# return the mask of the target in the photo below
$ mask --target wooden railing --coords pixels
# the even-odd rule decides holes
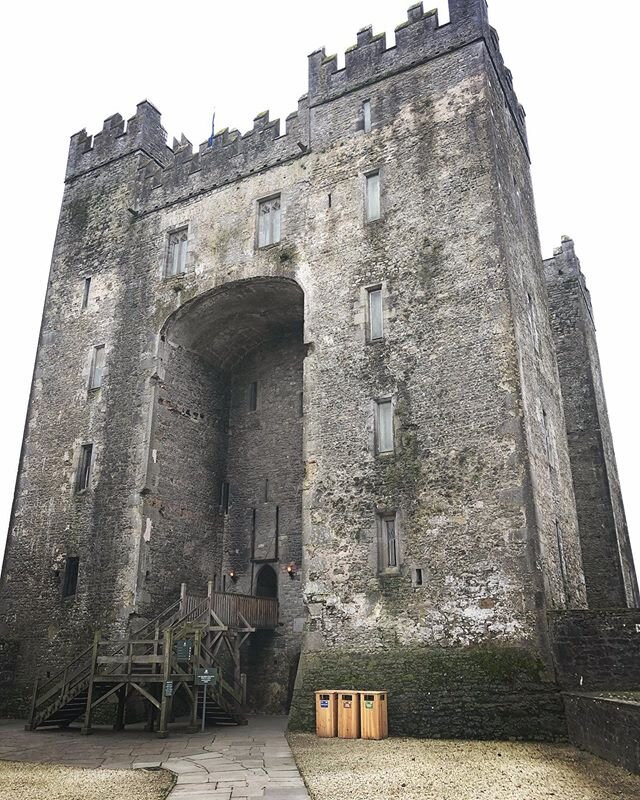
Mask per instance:
[[[187,594],[186,585],[182,584],[180,611],[183,616],[191,621],[195,620],[198,610],[202,608],[205,601],[209,599],[209,608],[224,624],[234,628],[244,628],[246,622],[252,627],[259,629],[275,629],[278,623],[279,607],[278,600],[274,598],[267,598],[235,593],[228,593],[214,592],[210,583],[207,597]]]

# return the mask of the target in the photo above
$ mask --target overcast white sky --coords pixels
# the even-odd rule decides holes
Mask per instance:
[[[405,19],[410,0],[329,0],[322,2],[245,0],[241,2],[120,0],[98,3],[59,0],[54,3],[9,3],[3,14],[4,32],[0,68],[3,77],[2,106],[4,288],[0,296],[0,371],[3,378],[0,465],[0,556],[8,522],[49,264],[62,191],[69,135],[82,128],[97,133],[106,117],[118,111],[127,119],[145,97],[160,109],[170,137],[183,132],[196,145],[209,136],[212,107],[216,108],[216,127],[250,129],[254,115],[265,109],[284,120],[307,88],[307,54],[323,45],[342,59],[344,50],[355,42],[357,29],[370,24],[393,40],[393,28]],[[637,240],[640,169],[637,128],[639,3],[623,0],[604,5],[594,0],[490,0],[491,22],[498,30],[506,62],[514,74],[515,88],[526,109],[543,254],[548,257],[564,233],[573,236],[592,295],[611,422],[637,565],[640,561],[639,441],[636,408],[639,280]]]

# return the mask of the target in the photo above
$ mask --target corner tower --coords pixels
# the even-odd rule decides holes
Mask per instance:
[[[593,311],[590,294],[571,238],[563,237],[562,243],[544,263],[551,323],[558,363],[563,398],[588,602],[590,609],[637,608],[640,602],[607,409],[599,360]]]

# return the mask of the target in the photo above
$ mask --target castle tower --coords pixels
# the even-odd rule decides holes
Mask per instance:
[[[482,0],[454,0],[447,26],[418,4],[411,7],[391,49],[370,27],[359,31],[342,70],[322,49],[309,56],[309,89],[281,135],[279,122],[261,113],[247,134],[224,130],[194,151],[185,137],[167,148],[157,109],[145,101],[127,124],[116,114],[93,139],[83,131],[72,140],[0,595],[4,639],[13,647],[14,696],[27,691],[35,667],[59,667],[97,627],[118,635],[135,619],[152,617],[176,598],[182,582],[231,594],[278,596],[281,620],[276,631],[253,634],[242,654],[250,708],[291,712],[292,726],[311,724],[313,690],[324,686],[380,688],[391,692],[391,730],[425,735],[554,736],[565,729],[547,641],[547,610],[587,607],[566,427],[534,210],[524,116]]]
[[[593,312],[590,295],[571,239],[564,237],[561,246],[555,250],[553,257],[544,261],[552,327],[563,395],[583,563],[589,609],[638,608],[640,602],[609,422],[599,361]]]

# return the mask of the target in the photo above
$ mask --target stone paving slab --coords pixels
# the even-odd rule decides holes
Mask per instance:
[[[154,735],[132,727],[120,732],[97,726],[91,736],[83,736],[78,729],[26,732],[22,721],[0,721],[0,759],[46,763],[59,763],[97,769],[169,769],[177,775],[177,781],[167,800],[251,800],[258,797],[267,800],[310,800],[285,737],[286,717],[253,717],[245,728],[211,728],[204,734],[188,734],[173,728],[168,739],[160,740]]]

